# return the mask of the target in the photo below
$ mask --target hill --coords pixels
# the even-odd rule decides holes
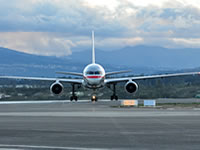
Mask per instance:
[[[97,61],[106,64],[110,64],[120,66],[129,66],[132,68],[144,67],[153,69],[170,69],[168,70],[191,68],[199,67],[200,65],[200,49],[195,48],[175,49],[169,49],[161,47],[139,45],[141,46],[130,47],[126,47],[118,50],[106,51],[96,50],[96,53]],[[88,60],[88,56],[90,56],[91,50],[86,51],[78,52],[74,53],[70,56],[69,57],[74,60],[77,60],[81,58],[81,55],[84,61]]]
[[[133,47],[126,47],[122,49],[113,51],[108,51],[96,50],[96,61],[102,65],[103,65],[106,71],[121,70],[131,69],[136,74],[151,74],[159,72],[163,72],[181,70],[188,69],[192,70],[200,66],[200,58],[199,60],[200,53],[200,49],[194,49],[190,48],[186,49],[168,49],[160,47],[144,46],[137,46]],[[55,71],[73,71],[82,72],[84,66],[91,62],[91,50],[87,50],[78,52],[73,52],[72,55],[65,57],[54,57],[33,55],[12,50],[4,48],[0,48],[0,75],[9,75],[44,76],[55,76]],[[199,69],[194,70],[200,70]]]

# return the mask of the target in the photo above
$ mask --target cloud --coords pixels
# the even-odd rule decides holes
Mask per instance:
[[[182,45],[183,47],[196,48],[200,47],[200,38],[194,38],[196,39],[190,38],[191,39],[179,38],[174,38],[172,39],[173,41],[174,42],[178,45]]]
[[[118,9],[119,10],[119,18],[123,24],[127,26],[126,35],[133,36],[138,36],[144,39],[144,44],[149,45],[157,45],[167,47],[171,46],[172,47],[182,47],[182,44],[178,45],[172,38],[186,38],[184,39],[193,38],[199,38],[200,26],[200,11],[199,7],[195,7],[194,5],[186,5],[179,1],[173,1],[173,4],[169,1],[162,5],[163,6],[148,5],[144,7],[140,7],[136,6],[132,3],[124,3],[124,5],[120,5]],[[132,9],[133,11],[127,15],[125,15],[127,9]]]
[[[65,39],[61,37],[57,37],[54,35],[52,36],[51,34],[38,32],[1,32],[0,35],[0,45],[7,48],[14,49],[19,51],[33,54],[49,56],[53,55],[58,56],[63,56],[70,55],[71,53],[71,47],[75,46],[72,41]]]
[[[35,54],[50,55],[54,55],[58,56],[69,55],[75,50],[83,50],[91,47],[91,30],[95,30],[96,47],[103,49],[116,49],[119,47],[131,46],[139,44],[164,46],[165,47],[184,47],[182,46],[189,47],[189,46],[200,47],[196,42],[191,42],[192,41],[198,41],[200,29],[200,2],[195,0],[190,1],[182,0],[176,0],[172,1],[168,0],[157,0],[153,1],[137,0],[117,0],[96,2],[91,0],[19,0],[0,0],[0,46],[16,49],[18,50]]]
[[[74,35],[88,35],[92,30],[99,31],[104,31],[104,34],[109,31],[113,34],[120,32],[123,28],[117,20],[108,20],[106,16],[109,16],[109,10],[101,10],[101,7],[94,8],[90,7],[84,3],[80,0],[66,0],[68,1],[63,0],[57,1],[59,0],[31,0],[27,2],[27,0],[12,0],[12,4],[8,5],[9,4],[5,0],[1,0],[0,4],[5,3],[7,5],[0,5],[1,12],[7,11],[4,13],[0,14],[0,31],[6,32],[14,31],[37,32],[63,32]]]
[[[98,39],[98,43],[96,44],[96,48],[97,47],[104,50],[114,50],[119,49],[124,47],[124,45],[128,46],[132,46],[140,44],[143,44],[144,43],[144,39],[140,37],[132,37],[134,38],[128,37],[130,38],[110,38]],[[115,45],[112,44],[115,43]]]

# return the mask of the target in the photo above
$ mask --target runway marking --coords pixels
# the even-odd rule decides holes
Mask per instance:
[[[12,145],[0,144],[0,150],[2,146],[2,148],[5,148],[9,150],[16,150],[28,148],[31,149],[49,149],[56,150],[54,149],[61,150],[70,150],[68,149],[75,150],[107,150],[109,149],[95,148],[89,148],[73,147],[65,147],[49,146],[43,146],[27,145]],[[13,149],[10,149],[11,148]]]
[[[0,102],[0,104],[41,104],[56,103],[73,103],[71,101],[67,100],[56,100],[48,101],[50,100],[47,101],[43,100],[45,101],[40,101],[34,100],[36,101],[6,101]],[[86,101],[80,101],[83,102],[88,102]]]
[[[156,117],[175,116],[200,116],[200,112],[199,110],[187,111],[183,110],[185,111],[150,111],[152,112],[146,111],[127,111],[129,112],[118,111],[114,112],[110,111],[105,111],[103,112],[97,111],[91,112],[93,111],[82,112],[84,111],[76,112],[0,112],[0,116],[5,116],[22,117],[28,117],[26,116],[33,117]]]
[[[91,100],[80,100],[76,102],[72,102],[69,100],[32,100],[30,101],[1,101],[0,104],[41,104],[56,103],[87,103],[87,102],[91,103]],[[110,102],[110,100],[102,99],[104,100],[100,100],[99,102]]]

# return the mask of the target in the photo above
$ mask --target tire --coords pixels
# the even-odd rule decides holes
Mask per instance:
[[[111,96],[110,100],[111,98],[111,102],[114,98],[114,96]]]
[[[78,101],[78,97],[76,96],[74,96],[75,101]]]
[[[70,99],[70,101],[73,101],[73,96],[71,96]]]
[[[117,101],[118,100],[118,96],[115,96],[115,100]]]

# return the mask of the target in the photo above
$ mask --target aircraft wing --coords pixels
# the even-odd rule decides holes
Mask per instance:
[[[107,72],[106,75],[106,76],[111,75],[118,74],[131,72],[131,70],[124,70],[122,71],[111,72]]]
[[[81,84],[82,83],[82,79],[71,79],[57,78],[50,78],[36,77],[28,77],[14,76],[0,76],[0,80],[1,78],[8,79],[13,79],[26,80],[30,80],[45,81],[57,81],[71,83],[77,84]]]
[[[56,72],[57,74],[70,75],[80,76],[83,77],[83,74],[82,73],[72,72]]]
[[[175,77],[181,76],[196,75],[200,75],[200,72],[189,72],[187,73],[181,73],[167,74],[157,75],[141,76],[134,77],[120,78],[114,78],[106,79],[105,82],[107,84],[115,83],[120,82],[126,82],[130,80],[135,80],[133,81],[138,80],[153,79],[160,78]]]

